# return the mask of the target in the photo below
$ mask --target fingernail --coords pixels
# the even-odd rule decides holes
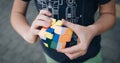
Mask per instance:
[[[65,24],[65,19],[62,19],[62,23]]]
[[[61,52],[59,48],[57,51],[57,52]]]
[[[51,24],[52,20],[52,19],[50,19],[49,21]]]
[[[65,21],[65,19],[62,19],[62,21]]]
[[[50,27],[52,25],[49,23],[47,23],[48,27]]]
[[[48,23],[46,23],[44,27],[46,28],[50,27],[50,24]]]
[[[49,13],[49,17],[50,16],[53,14]]]

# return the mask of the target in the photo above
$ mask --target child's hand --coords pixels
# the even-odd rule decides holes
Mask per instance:
[[[40,30],[39,28],[44,27],[48,27],[52,24],[50,24],[52,20],[50,18],[51,14],[52,15],[49,11],[45,10],[40,10],[40,12],[36,18],[33,22],[30,29],[30,33],[33,35],[38,35],[38,34]]]
[[[88,47],[91,41],[96,34],[96,32],[92,26],[83,26],[75,24],[68,22],[63,19],[62,22],[63,20],[63,25],[64,25],[70,28],[75,32],[78,37],[78,41],[77,45],[67,48],[59,50],[59,52],[65,53],[71,60],[79,57],[86,54]]]
[[[28,32],[27,39],[28,42],[32,44],[38,40],[39,40],[39,39],[38,35],[41,27],[48,27],[52,24],[50,24],[52,20],[49,18],[52,14],[48,11],[46,10],[40,10],[40,12],[36,18],[33,22]]]

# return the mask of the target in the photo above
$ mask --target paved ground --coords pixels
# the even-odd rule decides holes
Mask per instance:
[[[24,41],[12,28],[10,24],[10,14],[13,2],[13,0],[0,0],[0,63],[46,63],[45,60],[44,56],[43,55],[42,50],[39,45],[39,43],[35,43],[34,45],[31,45]],[[104,33],[102,37],[103,37],[101,45],[102,45],[102,55],[104,60],[103,63],[120,63],[120,50],[119,52],[120,44],[120,27],[119,29],[120,25],[120,1],[117,0],[117,5],[116,3],[117,11],[117,19],[116,23],[117,22],[114,28],[113,28],[109,31],[105,33]],[[28,12],[27,17],[29,19],[29,23],[30,21],[31,23],[37,14],[37,10],[36,12],[33,0],[30,4]],[[6,1],[8,2],[5,2]]]

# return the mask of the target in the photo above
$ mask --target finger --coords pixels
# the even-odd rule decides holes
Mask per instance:
[[[50,17],[43,15],[38,15],[37,18],[38,20],[42,20],[48,22],[50,22],[51,24],[52,21]]]
[[[86,52],[84,51],[79,51],[77,52],[72,54],[71,58],[73,59],[77,58],[86,54]]]
[[[33,28],[32,27],[30,31],[35,35],[38,35],[40,30]]]
[[[69,57],[70,60],[72,60],[76,58],[76,57],[71,54],[67,53],[64,54]]]
[[[65,54],[71,61],[73,59],[72,54],[68,53],[65,53]]]
[[[72,28],[70,29],[75,30],[76,29],[76,25],[70,22],[66,21],[63,19],[62,18],[63,25],[69,27],[67,28]]]
[[[79,51],[79,49],[78,45],[73,46],[68,48],[58,50],[58,52],[67,53],[73,53]]]
[[[73,54],[65,53],[71,60],[72,60],[81,56],[83,56],[83,55],[82,51],[78,51],[80,52],[71,53]]]
[[[40,10],[40,14],[48,16],[49,16],[53,15],[47,10]]]
[[[33,28],[37,28],[41,26],[45,27],[49,27],[51,24],[47,22],[40,20],[36,21],[38,20],[34,21],[34,23],[32,25]]]

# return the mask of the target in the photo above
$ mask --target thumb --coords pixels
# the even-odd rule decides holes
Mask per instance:
[[[68,27],[69,28],[73,30],[75,30],[76,25],[72,23],[67,21],[64,19],[62,19],[63,25]]]

